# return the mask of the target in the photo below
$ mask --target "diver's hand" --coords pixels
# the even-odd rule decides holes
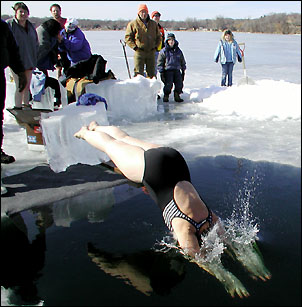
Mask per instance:
[[[223,279],[224,280],[220,280],[224,286],[227,292],[234,298],[236,294],[241,298],[248,297],[249,295],[248,291],[246,289],[237,277],[236,277],[230,272],[225,270],[222,275]]]
[[[233,298],[237,295],[241,298],[248,297],[249,293],[243,285],[239,279],[230,272],[223,267],[222,263],[207,263],[202,265],[203,270],[204,269],[219,280],[224,286],[226,290]]]
[[[248,244],[240,244],[232,242],[229,246],[236,257],[251,275],[252,279],[259,279],[263,281],[267,281],[271,278],[271,274],[267,268],[265,267],[261,253],[255,241]]]

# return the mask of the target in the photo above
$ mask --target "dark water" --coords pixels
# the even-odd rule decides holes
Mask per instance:
[[[12,304],[33,304],[43,300],[45,306],[227,306],[301,306],[301,169],[289,166],[264,162],[254,162],[228,157],[198,158],[189,163],[193,183],[208,205],[223,219],[230,216],[234,208],[240,213],[240,209],[243,191],[250,191],[251,196],[248,200],[248,207],[260,227],[258,245],[262,253],[265,265],[272,274],[272,279],[266,282],[253,280],[245,270],[238,263],[227,258],[223,259],[225,266],[240,280],[250,293],[250,297],[243,299],[231,298],[220,282],[172,250],[167,253],[158,252],[156,243],[168,234],[159,210],[150,198],[139,189],[128,185],[123,185],[110,189],[92,192],[64,201],[22,212],[2,221],[2,250],[1,285],[14,290],[10,300]]]

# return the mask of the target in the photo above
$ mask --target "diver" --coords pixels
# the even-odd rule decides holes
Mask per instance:
[[[247,297],[249,294],[245,288],[237,278],[223,267],[221,262],[218,271],[199,259],[202,259],[201,247],[203,242],[203,238],[212,228],[216,227],[218,235],[223,236],[225,232],[223,226],[218,217],[205,203],[199,195],[191,182],[189,169],[186,162],[181,154],[175,149],[146,142],[132,137],[122,130],[115,126],[100,126],[94,121],[88,125],[81,128],[74,136],[87,142],[96,148],[106,153],[126,178],[133,182],[142,183],[147,190],[151,197],[158,205],[162,212],[164,220],[167,226],[173,233],[184,255],[188,256],[190,261],[194,262],[224,283],[225,288],[233,297],[235,293],[240,297]],[[270,278],[269,274],[265,272],[260,272],[258,277],[261,279]]]

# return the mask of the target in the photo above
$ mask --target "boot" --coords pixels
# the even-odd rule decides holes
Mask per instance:
[[[55,98],[54,106],[59,107],[61,104],[61,98]]]
[[[163,102],[169,102],[169,95],[166,95],[165,93],[163,100]]]
[[[15,162],[15,158],[13,156],[7,155],[2,149],[1,152],[1,163],[5,164],[9,164]]]
[[[179,94],[176,92],[174,92],[174,98],[175,102],[179,102],[179,103],[184,101],[184,100],[180,98]]]

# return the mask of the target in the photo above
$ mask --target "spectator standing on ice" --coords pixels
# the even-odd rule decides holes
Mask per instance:
[[[139,74],[144,76],[145,65],[146,67],[146,73],[147,77],[152,78],[155,76],[155,53],[161,41],[161,35],[158,26],[156,22],[150,18],[146,4],[140,4],[138,8],[138,15],[136,19],[130,22],[127,26],[125,37],[125,41],[127,45],[135,51],[134,58],[134,76]]]
[[[38,56],[37,67],[47,75],[48,75],[47,70],[54,70],[56,66],[53,66],[57,63],[58,49],[58,35],[60,34],[61,28],[60,23],[53,19],[49,19],[44,22],[37,28],[37,32],[39,43]]]
[[[71,61],[71,66],[72,66],[79,62],[84,60],[88,60],[91,56],[91,50],[90,45],[86,38],[84,34],[78,26],[78,21],[74,18],[68,18],[65,24],[64,28],[61,32],[61,34],[59,37],[60,44],[59,45],[59,51],[66,51],[68,59]]]
[[[151,18],[157,23],[161,36],[161,41],[155,53],[155,75],[157,75],[157,61],[160,50],[164,48],[165,36],[164,28],[160,25],[159,21],[160,21],[161,14],[157,11],[153,11],[151,14]]]
[[[18,87],[19,81],[19,77],[12,69],[12,74],[16,84],[15,99],[15,107],[22,109],[22,102],[24,107],[30,107],[29,103],[29,99],[30,95],[29,89],[31,81],[33,68],[34,70],[37,65],[37,55],[39,46],[38,43],[38,37],[34,26],[28,19],[29,14],[29,10],[27,6],[22,2],[17,2],[13,7],[15,13],[15,17],[11,19],[7,20],[7,22],[11,29],[13,33],[18,46],[22,62],[24,66],[27,83],[24,89],[20,92]]]
[[[168,102],[171,91],[174,83],[174,100],[177,102],[183,102],[179,95],[182,93],[184,77],[185,76],[186,64],[184,56],[180,48],[179,49],[179,44],[175,37],[174,33],[168,33],[167,38],[165,42],[165,47],[160,51],[158,59],[158,69],[160,73],[161,79],[164,84],[163,93],[164,91],[164,96],[163,101]]]
[[[63,29],[65,24],[67,20],[67,18],[65,18],[61,17],[61,9],[60,5],[56,4],[52,4],[54,5],[51,5],[50,10],[51,14],[56,21],[60,23],[62,29]]]
[[[67,57],[67,53],[64,51],[62,51],[58,53],[58,58],[56,67],[57,71],[58,79],[70,66],[70,62],[68,58]],[[65,18],[61,17],[61,8],[59,4],[52,4],[50,8],[51,15],[53,16],[53,19],[60,23],[61,29],[64,29],[65,24],[67,20],[67,18]]]
[[[217,64],[219,59],[222,67],[222,73],[221,86],[232,86],[232,79],[233,69],[237,57],[239,62],[242,62],[242,55],[239,47],[235,39],[231,30],[225,30],[222,35],[215,52],[214,56],[214,60]],[[226,79],[228,80],[226,84]]]
[[[25,71],[21,58],[19,51],[19,49],[13,34],[10,29],[7,23],[1,19],[0,28],[1,35],[0,36],[0,98],[2,118],[1,119],[1,164],[7,164],[12,163],[16,160],[14,157],[6,154],[2,149],[4,133],[3,132],[3,127],[4,113],[6,93],[6,89],[5,68],[9,66],[14,72],[18,77],[18,90],[21,91],[24,89],[27,83],[26,78],[24,71]],[[6,194],[8,190],[2,184],[2,178],[1,180],[1,195]]]
[[[58,60],[58,43],[59,45],[58,37],[61,30],[61,26],[59,22],[54,19],[49,19],[44,22],[37,28],[37,32],[39,43],[38,55],[37,66],[38,70],[33,71],[33,76],[31,84],[31,92],[33,96],[33,89],[34,89],[38,79],[38,81],[41,81],[40,77],[43,72],[45,76],[45,89],[49,86],[54,89],[55,93],[55,105],[58,106],[61,104],[61,95],[60,86],[58,80],[48,76],[48,70],[54,70]]]

